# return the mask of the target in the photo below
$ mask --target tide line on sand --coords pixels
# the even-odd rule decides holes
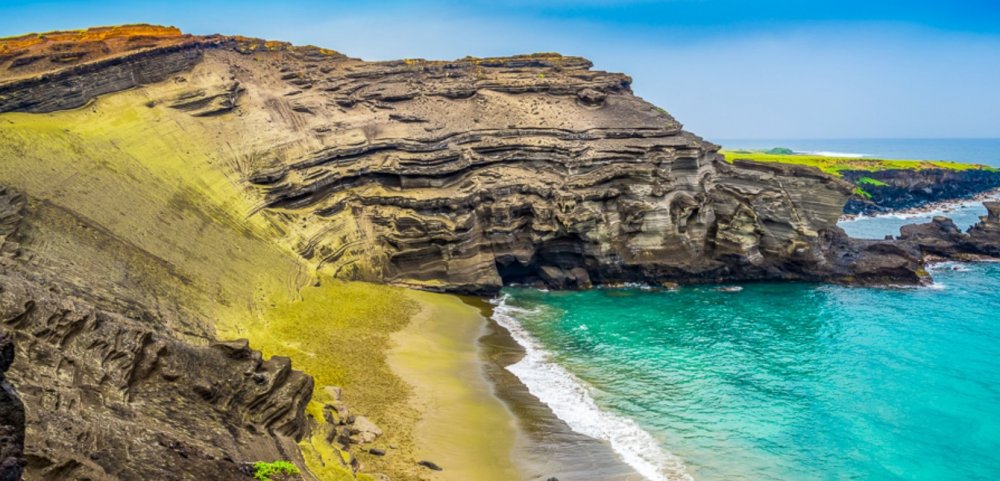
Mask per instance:
[[[493,319],[510,333],[511,337],[524,348],[525,354],[520,361],[507,367],[528,388],[529,392],[549,407],[556,416],[577,432],[609,443],[614,451],[629,465],[645,478],[651,481],[694,481],[687,471],[682,461],[676,456],[662,449],[654,438],[633,420],[604,410],[597,406],[588,385],[561,366],[551,360],[551,356],[530,333],[525,330],[518,320],[518,316],[529,315],[533,312],[507,304],[509,296],[505,295],[493,300]]]

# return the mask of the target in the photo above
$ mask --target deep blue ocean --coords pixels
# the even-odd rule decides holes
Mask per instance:
[[[935,285],[923,288],[859,288],[803,283],[754,283],[723,291],[716,286],[684,287],[675,291],[642,289],[598,289],[581,292],[546,292],[533,289],[506,289],[493,314],[527,350],[526,358],[509,368],[572,429],[609,442],[620,456],[650,480],[749,481],[770,480],[989,481],[1000,479],[1000,263],[941,264],[932,268]],[[815,145],[815,150],[873,151],[854,145],[827,144]],[[875,218],[868,230],[892,230],[891,218]],[[784,141],[766,147],[796,145]],[[933,157],[906,153],[900,157]]]

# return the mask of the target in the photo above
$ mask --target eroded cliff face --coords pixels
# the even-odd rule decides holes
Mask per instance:
[[[70,260],[38,257],[37,245],[57,239],[39,238],[42,206],[31,204],[25,196],[5,188],[0,191],[0,327],[16,340],[18,356],[6,377],[17,387],[27,409],[18,438],[25,443],[26,479],[66,480],[171,479],[183,480],[236,479],[249,475],[245,463],[261,459],[292,459],[302,464],[296,443],[310,431],[304,409],[311,396],[312,378],[292,369],[288,358],[274,357],[266,361],[244,341],[219,343],[171,325],[163,317],[179,314],[168,305],[144,306],[137,296],[108,300],[100,290],[81,288],[65,282],[61,263]],[[124,249],[116,239],[97,233],[100,243],[106,243],[111,252]]]
[[[862,214],[869,215],[921,207],[931,203],[969,198],[1000,188],[1000,171],[983,169],[955,170],[929,168],[916,170],[854,171],[841,171],[844,179],[859,185],[871,197],[866,199],[855,197],[849,200],[844,209],[846,214]],[[859,183],[862,178],[868,181]]]
[[[146,85],[134,101],[192,129],[220,129],[215,141],[232,149],[219,169],[258,200],[252,212],[282,232],[284,242],[331,276],[465,292],[490,292],[509,282],[542,282],[554,287],[585,287],[595,283],[764,279],[825,279],[842,276],[847,269],[825,253],[823,236],[836,231],[835,223],[850,193],[850,185],[806,168],[723,162],[715,146],[684,130],[674,118],[632,94],[628,76],[592,70],[585,59],[549,54],[493,59],[468,58],[450,62],[422,61],[364,62],[329,51],[233,37],[191,37],[173,33],[145,38],[140,49],[109,50],[103,57],[34,76],[19,75],[15,59],[4,65],[11,79],[0,86],[0,111],[42,112],[78,105],[106,91]],[[224,116],[224,126],[202,119]],[[34,56],[46,51],[44,44],[32,46]]]

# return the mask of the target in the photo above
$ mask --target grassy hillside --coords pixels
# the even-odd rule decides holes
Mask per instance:
[[[905,170],[937,169],[966,170],[980,169],[985,170],[997,170],[985,165],[946,161],[906,160],[887,160],[867,158],[830,157],[824,156],[792,153],[786,149],[773,149],[769,151],[726,150],[720,151],[729,162],[740,159],[762,162],[796,164],[816,167],[829,174],[840,176],[840,172],[846,170],[875,171],[900,169]]]

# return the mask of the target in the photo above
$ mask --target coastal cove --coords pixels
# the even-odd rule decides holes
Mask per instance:
[[[1000,287],[1000,263],[952,264],[934,266],[935,286],[915,289],[856,288],[805,284],[745,284],[739,292],[724,292],[712,287],[683,287],[678,290],[600,289],[583,292],[543,292],[531,289],[509,289],[499,309],[534,341],[546,360],[563,369],[526,372],[528,389],[545,399],[560,399],[584,413],[591,401],[607,414],[633,420],[658,442],[655,448],[681,458],[687,471],[664,470],[650,480],[698,479],[703,481],[776,479],[823,480],[835,472],[846,479],[992,480],[1000,441],[1000,421],[995,412],[1000,396],[993,387],[1000,382],[1000,329],[993,315],[1000,307],[994,294]],[[647,449],[642,443],[625,446],[619,454]],[[566,383],[584,387],[582,391],[560,391]]]
[[[133,24],[0,37],[0,481],[840,481],[993,481],[1000,473],[1000,139],[717,141],[689,132],[673,114],[635,94],[629,74],[602,70],[587,58],[548,52],[482,58],[367,60],[327,48],[232,34],[188,34],[173,26]]]

